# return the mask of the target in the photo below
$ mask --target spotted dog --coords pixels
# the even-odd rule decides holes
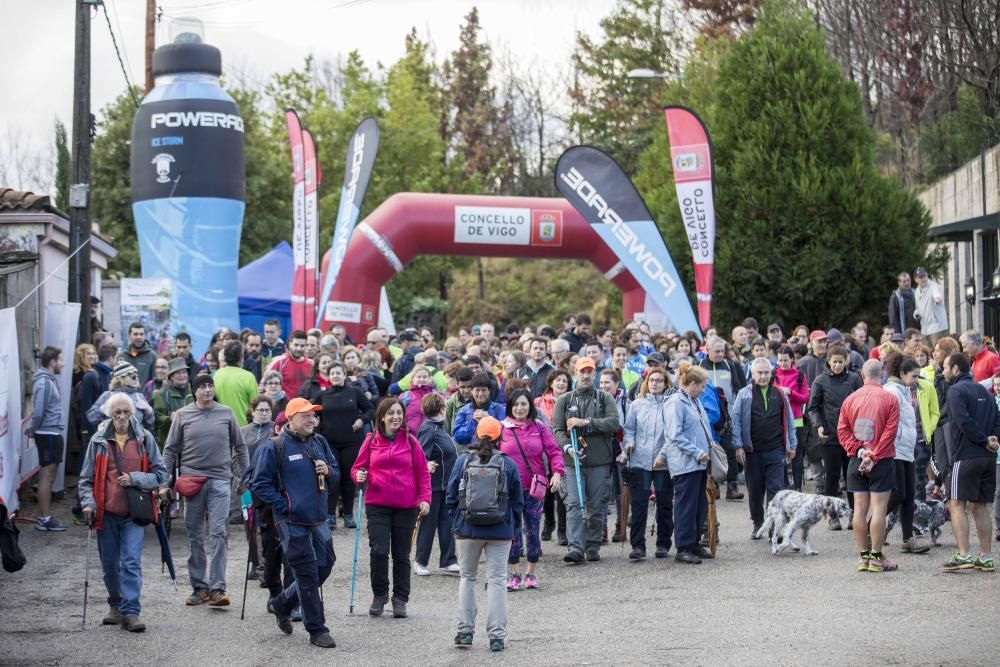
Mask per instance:
[[[796,530],[801,530],[804,549],[806,554],[815,556],[818,552],[811,548],[808,538],[809,529],[825,517],[837,517],[849,520],[852,513],[846,501],[839,498],[815,494],[809,494],[791,490],[783,490],[776,495],[768,506],[765,522],[757,532],[755,537],[759,538],[771,530],[772,554],[777,555],[790,548],[799,551],[799,547],[793,542],[792,536]]]
[[[930,535],[932,546],[941,546],[937,540],[942,535],[941,527],[950,520],[950,514],[944,502],[934,502],[926,503],[916,500],[913,521],[913,526],[923,535]],[[890,533],[899,520],[899,509],[887,516],[887,535]]]

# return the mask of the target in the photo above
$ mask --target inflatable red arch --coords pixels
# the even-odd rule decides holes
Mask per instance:
[[[565,199],[495,196],[400,193],[390,197],[358,225],[353,234],[329,301],[324,307],[323,330],[337,324],[344,325],[352,340],[363,341],[366,330],[377,325],[381,288],[413,259],[421,255],[587,259],[623,292],[623,310],[626,320],[643,309],[645,292],[584,218]],[[322,260],[320,285],[325,279],[330,253],[326,252]]]

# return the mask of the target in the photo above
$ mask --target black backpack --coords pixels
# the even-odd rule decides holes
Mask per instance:
[[[509,499],[507,477],[503,454],[496,451],[485,464],[476,454],[468,456],[464,465],[458,491],[459,508],[463,513],[465,521],[471,525],[480,526],[503,524],[507,517]]]
[[[17,572],[25,566],[27,560],[18,543],[19,531],[14,522],[10,517],[6,506],[0,504],[0,555],[2,555],[2,568],[11,573]]]

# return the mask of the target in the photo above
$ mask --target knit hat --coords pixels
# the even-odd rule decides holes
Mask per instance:
[[[130,374],[138,374],[137,368],[127,362],[121,361],[115,365],[112,372],[112,378],[119,378],[124,377]]]
[[[191,381],[192,393],[193,394],[201,387],[205,385],[210,385],[214,387],[214,378],[210,375],[205,374],[203,375],[198,375]]]

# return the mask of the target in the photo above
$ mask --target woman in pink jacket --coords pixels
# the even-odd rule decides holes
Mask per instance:
[[[410,389],[403,393],[400,398],[404,410],[406,427],[413,436],[417,435],[425,418],[421,406],[423,398],[434,391],[432,378],[429,369],[423,365],[416,365],[411,374],[411,384]]]
[[[394,618],[405,618],[410,589],[410,555],[412,537],[418,516],[423,517],[429,512],[431,496],[430,476],[423,450],[418,440],[404,428],[404,407],[397,398],[385,398],[379,403],[375,417],[376,430],[363,443],[351,471],[354,482],[363,487],[369,535],[371,582],[374,598],[368,614],[379,617],[389,601],[389,555],[393,561],[392,584],[392,609]]]
[[[800,445],[805,442],[806,430],[804,426],[803,413],[805,407],[808,403],[810,390],[808,381],[803,372],[795,366],[793,349],[789,346],[782,346],[778,352],[774,383],[777,388],[787,395],[795,421],[796,435]],[[798,491],[802,491],[803,469],[806,452],[804,447],[790,464],[792,481],[788,487]],[[786,465],[786,485],[788,485],[788,465]]]
[[[522,515],[523,530],[516,533],[509,553],[507,587],[508,591],[517,591],[522,585],[529,589],[537,589],[539,585],[535,569],[542,552],[540,537],[540,519],[543,512],[546,487],[553,493],[558,493],[564,472],[563,457],[550,428],[539,419],[529,391],[517,388],[508,399],[499,449],[517,464],[524,493],[524,509]],[[526,537],[527,564],[523,581],[518,567],[521,553],[522,531]],[[546,481],[546,459],[552,476]],[[533,486],[533,480],[539,478]]]

